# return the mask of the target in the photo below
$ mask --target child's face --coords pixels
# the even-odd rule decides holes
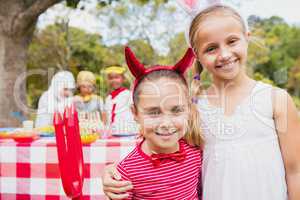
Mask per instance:
[[[79,87],[79,91],[82,96],[91,95],[93,93],[94,87],[93,85],[88,83],[83,83],[85,84],[81,84]]]
[[[137,122],[141,125],[141,133],[146,140],[150,149],[158,153],[167,153],[174,152],[178,146],[178,141],[185,134],[187,126],[189,106],[188,105],[188,94],[186,86],[185,86],[177,81],[166,78],[162,78],[154,82],[147,81],[143,83],[136,107],[133,109],[133,113]]]
[[[246,64],[247,56],[248,40],[248,36],[245,32],[241,23],[238,19],[233,16],[229,15],[225,15],[219,14],[220,15],[209,16],[201,22],[198,31],[197,39],[198,58],[203,67],[204,67],[213,75],[214,79],[227,80],[234,79],[242,71],[242,67]]]
[[[123,75],[121,74],[113,73],[111,73],[107,75],[107,80],[110,87],[114,89],[118,89],[119,88],[123,85],[124,79]]]
[[[62,97],[66,98],[72,96],[73,94],[73,89],[69,88],[63,88],[63,90],[61,90],[61,95],[60,93],[61,97]]]

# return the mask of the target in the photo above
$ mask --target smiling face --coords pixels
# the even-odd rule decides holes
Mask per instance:
[[[120,88],[123,84],[124,80],[124,76],[121,74],[113,73],[109,73],[107,76],[107,80],[110,87],[115,90],[116,89]]]
[[[188,113],[189,109],[188,102],[188,94],[187,87],[179,81],[172,79],[163,77],[153,81],[145,81],[140,85],[141,89],[138,95],[138,100],[133,109],[133,113],[137,122],[138,122],[141,128],[141,133],[145,140],[148,150],[158,153],[170,153],[178,150],[178,140],[183,137],[187,129]]]
[[[245,66],[247,58],[248,38],[248,33],[245,32],[245,28],[242,23],[240,18],[227,10],[218,11],[212,12],[200,19],[194,31],[194,41],[193,45],[199,60],[203,67],[207,69],[213,76],[215,80],[221,80],[221,81],[234,79],[239,75],[244,72],[243,67]]]

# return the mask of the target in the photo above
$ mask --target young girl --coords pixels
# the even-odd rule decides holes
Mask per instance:
[[[212,76],[214,82],[206,91],[198,93],[198,106],[201,116],[206,143],[204,151],[203,176],[203,194],[205,199],[212,200],[238,200],[243,199],[270,200],[286,200],[289,196],[290,200],[300,199],[300,157],[296,156],[296,152],[300,152],[299,120],[296,109],[291,98],[285,91],[254,80],[248,77],[245,72],[249,34],[246,22],[237,11],[225,5],[216,4],[202,10],[193,20],[189,30],[190,43],[198,59],[197,63],[199,75],[204,67]]]
[[[133,91],[133,105],[132,109],[135,119],[140,126],[140,134],[143,139],[129,155],[124,160],[120,162],[117,168],[123,179],[131,181],[134,187],[129,193],[128,199],[162,199],[166,200],[183,199],[198,199],[197,188],[201,162],[201,153],[198,147],[189,146],[187,142],[199,147],[202,141],[199,126],[190,124],[193,111],[190,101],[187,83],[183,75],[184,71],[190,66],[194,58],[191,48],[179,63],[173,67],[167,66],[156,66],[145,69],[143,65],[138,62],[129,48],[126,48],[126,58],[128,66],[132,73],[136,78]]]
[[[285,91],[260,82],[255,81],[247,76],[245,72],[249,34],[246,22],[235,9],[220,3],[215,3],[200,10],[192,21],[189,31],[189,40],[197,59],[198,73],[204,68],[212,75],[213,83],[207,90],[198,92],[198,108],[200,113],[205,142],[203,160],[202,180],[203,184],[203,199],[208,200],[271,200],[300,200],[300,158],[297,154],[300,150],[300,126],[297,111],[290,96]],[[124,192],[130,185],[126,182],[111,181],[109,173],[104,176],[104,189],[110,197],[112,193]],[[200,74],[196,74],[194,82],[199,83]],[[124,196],[113,194],[114,200]],[[113,172],[111,167],[108,171]]]

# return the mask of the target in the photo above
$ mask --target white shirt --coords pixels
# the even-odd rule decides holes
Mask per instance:
[[[126,134],[130,133],[137,133],[137,125],[135,121],[131,112],[132,98],[131,92],[127,89],[126,89],[117,94],[113,99],[111,94],[107,96],[106,100],[105,101],[105,111],[107,112],[108,116],[108,120],[110,124],[113,134],[118,135]]]

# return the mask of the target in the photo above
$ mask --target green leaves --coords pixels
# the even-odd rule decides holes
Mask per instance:
[[[69,7],[76,8],[77,6],[80,1],[81,0],[66,0],[67,6]]]

